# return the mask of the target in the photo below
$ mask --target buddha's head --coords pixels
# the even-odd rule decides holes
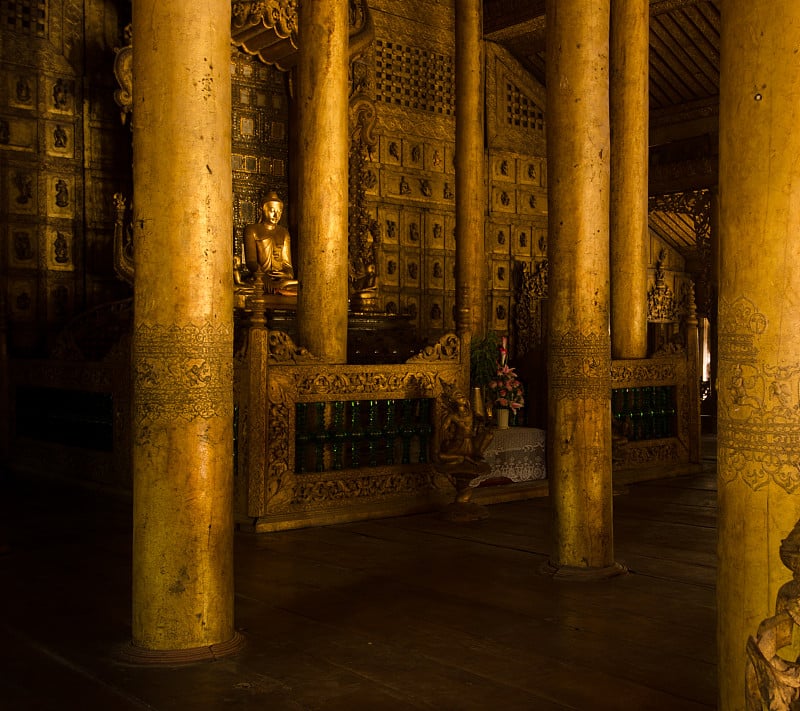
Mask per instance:
[[[275,192],[271,192],[262,199],[261,205],[263,216],[263,221],[276,225],[279,223],[283,210],[283,202]]]

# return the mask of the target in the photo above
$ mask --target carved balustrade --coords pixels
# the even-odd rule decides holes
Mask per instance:
[[[443,389],[456,388],[467,393],[469,361],[460,354],[469,352],[469,338],[448,334],[404,363],[376,365],[329,365],[294,343],[286,333],[268,330],[258,321],[249,327],[246,340],[236,357],[235,394],[238,415],[236,491],[237,516],[258,532],[425,510],[451,500],[454,492],[450,481],[436,471],[432,461],[437,451]]]
[[[699,461],[699,376],[695,358],[688,357],[686,351],[639,360],[613,360],[612,365],[613,469],[619,470],[652,465],[682,464]]]

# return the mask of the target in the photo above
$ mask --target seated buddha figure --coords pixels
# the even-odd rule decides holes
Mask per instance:
[[[294,278],[291,256],[291,240],[288,230],[279,223],[283,210],[283,202],[274,191],[262,198],[261,207],[262,214],[258,223],[247,225],[244,230],[244,245],[246,266],[252,273],[263,272],[268,293],[296,294],[298,282]]]

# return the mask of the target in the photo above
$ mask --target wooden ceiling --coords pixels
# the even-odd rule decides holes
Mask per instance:
[[[656,115],[666,113],[671,116],[694,112],[701,106],[717,106],[719,87],[720,0],[650,0],[650,100],[651,112]],[[545,83],[545,20],[543,0],[484,0],[484,30],[486,38],[505,46],[541,83]]]

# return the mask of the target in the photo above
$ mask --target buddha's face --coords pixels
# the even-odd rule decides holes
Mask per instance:
[[[262,206],[263,212],[266,220],[272,224],[277,224],[281,218],[283,206],[280,201],[267,201]]]

